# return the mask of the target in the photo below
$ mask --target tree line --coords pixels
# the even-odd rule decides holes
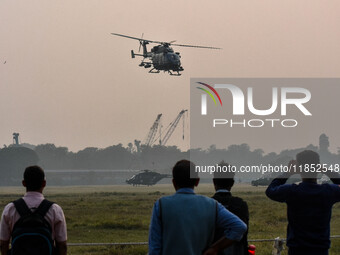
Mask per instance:
[[[207,149],[194,149],[183,151],[175,146],[163,146],[159,145],[149,146],[141,145],[140,141],[135,140],[134,144],[130,143],[126,147],[121,144],[114,145],[104,148],[88,147],[77,152],[72,152],[66,147],[58,147],[51,143],[34,146],[32,145],[10,146],[0,150],[0,171],[3,177],[0,183],[10,181],[13,176],[21,176],[24,168],[29,165],[37,164],[47,170],[75,170],[79,169],[100,170],[104,169],[121,170],[140,170],[147,169],[154,170],[165,173],[169,173],[175,162],[181,159],[195,159],[195,164],[216,164],[222,161],[222,160],[236,166],[242,165],[261,164],[273,164],[271,165],[287,164],[299,152],[305,149],[309,149],[319,152],[322,160],[331,163],[339,162],[340,157],[340,153],[333,154],[328,151],[328,147],[321,150],[317,146],[309,145],[303,148],[291,149],[284,150],[279,153],[272,152],[265,154],[262,149],[251,149],[248,144],[231,145],[223,149],[219,149],[212,145]]]

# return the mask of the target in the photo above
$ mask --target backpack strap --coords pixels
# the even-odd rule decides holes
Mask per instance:
[[[32,212],[28,207],[23,198],[21,198],[13,202],[13,205],[14,203],[16,209],[20,216],[21,217],[26,216],[31,214]],[[38,208],[36,209],[34,213],[39,213],[43,218],[53,204],[55,203],[47,200],[45,198],[40,204]]]
[[[55,203],[48,200],[44,199],[40,204],[38,208],[36,209],[35,213],[39,214],[43,217],[44,217],[50,208],[50,207]]]
[[[13,201],[13,203],[17,211],[21,217],[28,215],[30,215],[32,213],[30,209],[28,207],[23,198],[21,198],[15,201]]]

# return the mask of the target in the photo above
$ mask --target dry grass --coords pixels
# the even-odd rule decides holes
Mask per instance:
[[[134,187],[125,185],[105,186],[47,187],[44,193],[47,198],[60,204],[63,208],[67,219],[69,240],[70,243],[107,242],[146,242],[148,237],[148,230],[153,203],[161,196],[173,193],[173,187],[169,184],[162,184],[149,187]],[[270,201],[264,194],[265,187],[253,187],[245,184],[235,186],[233,193],[247,201],[250,209],[250,226],[249,239],[263,239],[279,237],[286,237],[286,205]],[[147,254],[147,246],[117,246],[113,247],[69,247],[69,254],[80,255],[95,254],[93,255]],[[19,187],[0,187],[0,208],[17,198],[24,193],[24,189]],[[340,234],[340,205],[334,205],[332,223],[332,235]],[[271,254],[272,243],[254,243],[257,247],[257,254],[264,255]],[[197,192],[210,196],[214,193],[211,184],[203,184],[198,187]],[[333,240],[330,255],[340,254],[340,241]],[[287,254],[285,250],[283,255]]]

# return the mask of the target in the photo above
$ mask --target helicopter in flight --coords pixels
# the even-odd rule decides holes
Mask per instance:
[[[198,46],[192,45],[178,44],[174,44],[175,41],[165,42],[156,41],[144,39],[142,34],[142,38],[133,37],[125,35],[114,33],[110,33],[113,35],[119,36],[131,39],[138,40],[140,44],[139,47],[139,53],[142,46],[143,48],[143,54],[135,53],[131,49],[131,57],[139,56],[144,57],[139,65],[140,66],[146,68],[151,68],[148,73],[158,73],[161,71],[167,72],[171,75],[180,76],[180,72],[184,70],[181,64],[180,57],[181,59],[180,52],[176,52],[169,46],[191,47],[195,48],[216,49],[222,49],[216,47]],[[149,53],[146,46],[150,43],[159,44],[152,48]]]
[[[139,173],[135,175],[134,175],[130,178],[126,180],[126,183],[134,186],[141,185],[145,185],[149,186],[154,185],[159,181],[164,178],[170,178],[173,176],[166,174],[161,174],[153,171],[147,170],[143,170]]]

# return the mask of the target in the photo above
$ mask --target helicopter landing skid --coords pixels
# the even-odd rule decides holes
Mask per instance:
[[[143,61],[138,65],[141,67],[150,68],[152,65],[152,63],[150,62]]]
[[[154,68],[153,67],[150,71],[149,69],[149,73],[158,73],[161,71]]]
[[[180,74],[178,70],[177,73],[172,73],[169,69],[168,73],[173,76],[181,76],[181,72]]]

